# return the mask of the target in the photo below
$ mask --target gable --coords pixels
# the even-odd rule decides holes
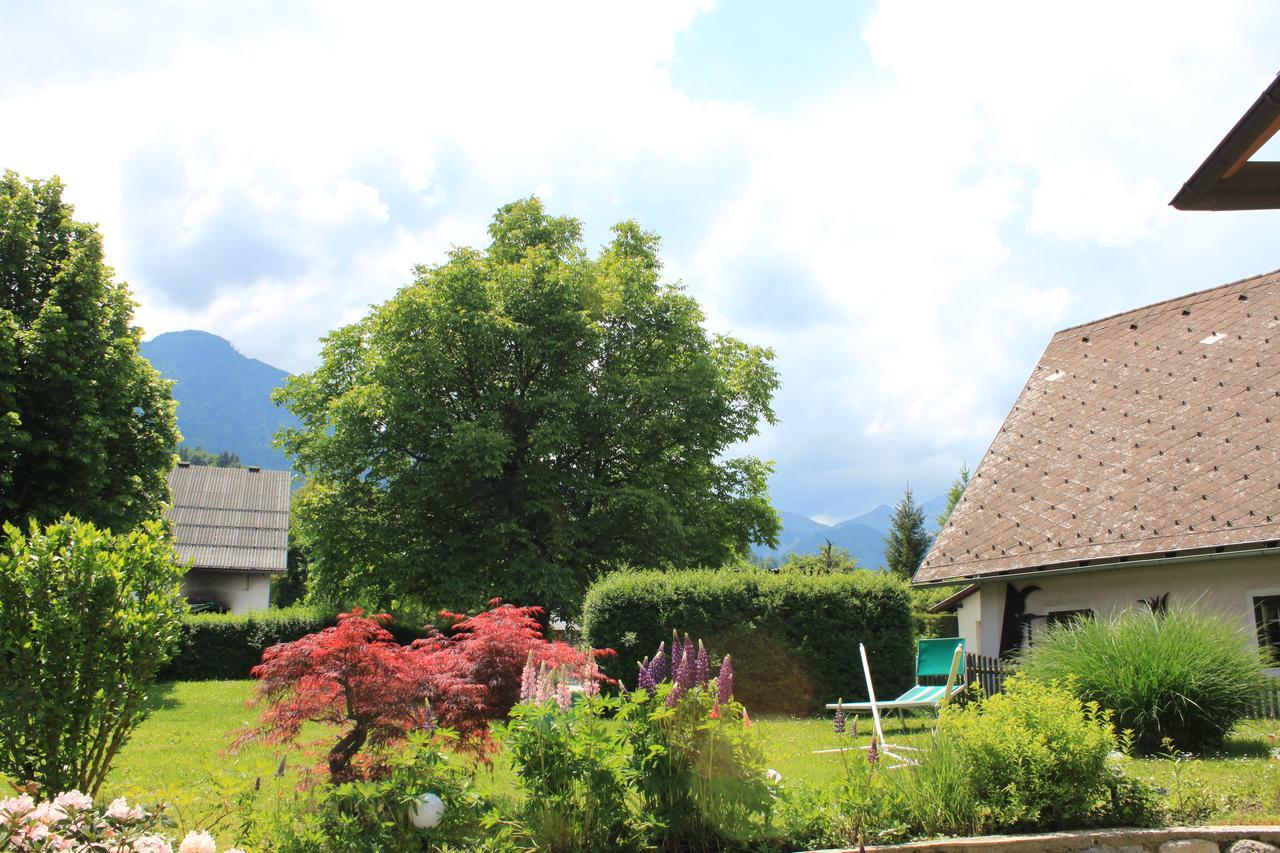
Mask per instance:
[[[972,479],[964,495],[915,576],[915,583],[933,583],[1058,567],[1266,544],[1280,539],[1280,273],[1272,273],[1060,331],[1052,339]]]
[[[229,571],[284,572],[287,564],[290,488],[291,475],[286,471],[272,471],[255,468],[226,468],[180,465],[168,475],[172,506],[167,515],[172,524],[176,548],[181,559],[194,561],[193,568]]]

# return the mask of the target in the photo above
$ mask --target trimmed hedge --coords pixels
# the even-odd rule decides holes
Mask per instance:
[[[589,645],[617,649],[618,657],[606,663],[608,673],[634,686],[637,662],[665,640],[669,644],[673,628],[703,640],[714,656],[732,653],[737,697],[753,711],[808,714],[841,697],[847,700],[865,700],[865,685],[858,653],[858,642],[866,643],[878,698],[894,698],[914,682],[915,645],[911,600],[905,582],[882,573],[867,571],[826,575],[772,574],[764,571],[699,570],[665,572],[651,571],[615,573],[592,585],[584,601],[583,628]]]
[[[192,614],[184,618],[177,652],[158,674],[159,681],[244,679],[250,677],[249,670],[261,662],[262,651],[272,645],[295,640],[305,635],[336,625],[336,614],[326,610],[300,606],[237,615],[227,614]],[[426,635],[423,630],[394,624],[387,628],[402,645]]]

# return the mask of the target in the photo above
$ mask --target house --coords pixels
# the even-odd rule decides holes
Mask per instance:
[[[1009,654],[1047,625],[1086,614],[1107,615],[1126,608],[1194,604],[1232,614],[1259,642],[1280,652],[1280,272],[1276,272],[1173,299],[1061,331],[1054,335],[952,514],[912,580],[916,586],[965,585],[937,607],[955,611],[969,650],[985,655]]]
[[[189,599],[238,613],[268,608],[271,578],[286,571],[291,476],[288,471],[264,470],[258,467],[230,468],[195,466],[181,461],[168,477],[172,506],[168,513],[180,559],[194,561],[183,581],[183,592]]]

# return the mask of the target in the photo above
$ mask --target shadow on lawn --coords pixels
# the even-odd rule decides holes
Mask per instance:
[[[173,710],[181,707],[182,703],[174,696],[174,682],[163,682],[154,684],[147,690],[147,709],[152,712],[160,710]]]

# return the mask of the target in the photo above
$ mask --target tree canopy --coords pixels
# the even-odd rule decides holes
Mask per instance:
[[[0,180],[0,521],[24,522],[31,517],[47,523],[68,514],[121,531],[158,514],[168,495],[166,479],[178,435],[169,385],[139,353],[140,331],[133,323],[133,306],[126,285],[113,280],[112,270],[104,264],[101,238],[94,226],[74,221],[72,207],[62,201],[62,184],[57,180],[23,180],[9,171]]]
[[[458,248],[439,266],[418,266],[414,280],[362,320],[325,337],[320,367],[289,381],[277,396],[302,420],[302,427],[282,432],[281,443],[310,482],[297,496],[301,533],[311,550],[313,587],[318,596],[376,601],[411,598],[462,610],[495,596],[573,614],[590,580],[613,566],[716,565],[745,554],[749,542],[776,542],[779,521],[766,496],[768,464],[754,457],[725,458],[729,449],[775,419],[770,402],[778,381],[772,351],[705,331],[700,306],[678,286],[661,283],[658,238],[628,221],[614,227],[612,241],[594,258],[584,252],[579,221],[549,216],[533,197],[501,207],[491,224],[489,249]]]
[[[895,509],[886,543],[885,561],[887,569],[906,579],[910,579],[923,560],[932,540],[926,529],[923,507],[916,503],[909,484],[904,491],[903,497]]]
[[[945,527],[955,507],[959,502],[970,480],[971,474],[966,464],[962,463],[961,469],[948,489],[946,506],[936,519],[936,524],[939,532]]]

